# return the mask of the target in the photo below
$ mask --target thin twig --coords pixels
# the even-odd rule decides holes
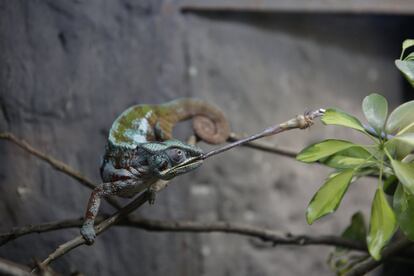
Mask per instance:
[[[110,227],[118,222],[125,217],[130,213],[148,201],[149,197],[148,193],[144,192],[135,199],[113,215],[107,219],[100,223],[95,227],[96,235],[99,235]],[[65,254],[75,248],[86,243],[85,239],[80,235],[73,239],[61,245],[53,252],[43,261],[40,263],[43,265],[48,265],[54,260]]]
[[[144,219],[137,219],[131,218],[122,220],[122,214],[118,218],[110,221],[119,226],[124,226],[140,228],[148,231],[173,232],[188,232],[201,233],[216,232],[238,234],[244,236],[248,236],[271,242],[275,245],[292,245],[301,246],[314,245],[337,246],[360,251],[367,251],[366,245],[357,241],[344,238],[339,236],[327,235],[316,236],[287,234],[264,228],[226,222],[208,222],[208,223],[188,221],[168,221]],[[0,234],[0,238],[15,238],[32,233],[41,233],[61,229],[72,228],[81,226],[83,222],[82,218],[64,220],[35,225],[30,225],[15,229],[7,233]],[[403,240],[391,245],[384,250],[382,261],[395,256],[413,243],[407,240]],[[361,263],[348,275],[362,275],[375,268],[382,263],[369,259]],[[65,253],[70,250],[68,246],[75,248],[80,245],[77,239],[59,247],[59,254]],[[102,232],[110,226],[100,225]],[[49,259],[48,262],[43,261],[43,265],[47,264],[54,259]],[[96,221],[102,221],[104,217],[99,217]],[[136,205],[129,207],[134,209]]]
[[[23,236],[34,233],[42,233],[57,230],[71,228],[78,227],[82,226],[84,219],[85,218],[81,217],[77,219],[72,219],[56,221],[34,225],[32,224],[21,227],[14,228],[8,232],[0,233],[0,246],[1,246],[11,241]],[[104,218],[99,216],[96,220],[97,223],[101,222]]]
[[[93,182],[84,176],[79,172],[75,170],[67,164],[48,155],[36,149],[29,144],[25,141],[18,138],[12,134],[7,132],[2,132],[4,133],[0,133],[0,139],[8,140],[13,143],[17,145],[29,153],[46,162],[50,165],[55,169],[73,178],[85,186],[93,190],[96,186]],[[121,209],[121,204],[117,202],[114,198],[110,197],[106,197],[107,202],[117,209]]]
[[[19,276],[30,276],[30,269],[27,267],[23,266],[23,265],[12,262],[11,261],[0,258],[0,275]]]
[[[366,251],[367,249],[363,243],[338,236],[328,235],[315,236],[305,235],[296,235],[283,233],[269,229],[240,224],[225,222],[204,222],[182,221],[170,221],[143,219],[138,219],[130,218],[123,220],[117,220],[116,225],[121,226],[135,227],[149,231],[158,231],[163,232],[167,231],[176,232],[194,232],[198,233],[215,232],[230,233],[259,238],[264,241],[269,241],[278,245],[297,245],[301,246],[310,245],[317,245],[338,246],[361,251]],[[15,229],[6,233],[0,234],[0,238],[9,239],[14,239],[32,233],[38,233],[47,232],[60,229],[72,228],[81,226],[83,222],[82,218],[73,219],[57,221],[36,225],[30,225]],[[105,218],[99,217],[96,221],[101,221]]]
[[[389,245],[388,247],[383,250],[381,256],[381,260],[377,261],[371,257],[357,265],[348,272],[345,276],[361,276],[373,270],[383,263],[386,260],[396,255],[414,244],[411,241],[403,237],[402,239]]]
[[[36,149],[30,145],[25,141],[17,138],[17,137],[10,133],[5,132],[0,134],[0,139],[8,140],[12,142],[28,152],[51,165],[55,169],[64,173],[70,176],[75,179],[82,184],[91,189],[95,189],[95,184],[80,173],[76,171],[71,167],[64,163]]]
[[[137,219],[133,220],[129,220],[120,224],[141,228],[150,231],[155,231],[188,232],[204,233],[209,232],[217,232],[230,233],[259,238],[264,241],[269,241],[276,245],[296,245],[300,246],[311,245],[320,245],[339,246],[362,251],[366,251],[366,246],[359,242],[337,236],[329,235],[314,236],[306,235],[296,235],[289,233],[283,233],[268,229],[241,224],[238,224],[226,222],[206,222],[206,223],[187,221],[168,221],[141,219]]]

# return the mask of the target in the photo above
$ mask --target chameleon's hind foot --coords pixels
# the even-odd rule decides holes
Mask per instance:
[[[96,234],[94,229],[93,224],[87,223],[85,223],[81,228],[80,232],[83,237],[85,240],[87,245],[91,245],[94,243],[96,236]]]

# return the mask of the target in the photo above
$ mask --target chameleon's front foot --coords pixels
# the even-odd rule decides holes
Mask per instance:
[[[96,237],[96,234],[92,223],[85,222],[81,228],[80,232],[83,237],[85,240],[87,245],[91,245],[93,244]]]

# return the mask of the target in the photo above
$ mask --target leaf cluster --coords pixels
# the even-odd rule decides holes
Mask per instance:
[[[410,239],[414,239],[414,153],[414,101],[407,102],[399,106],[389,114],[387,101],[383,96],[373,93],[363,99],[362,109],[368,124],[364,125],[355,117],[338,109],[328,109],[322,119],[324,125],[335,125],[353,129],[369,137],[373,144],[363,145],[344,140],[330,139],[311,145],[300,152],[297,157],[298,160],[308,163],[318,162],[335,169],[326,180],[310,201],[306,213],[306,218],[309,224],[337,210],[344,196],[351,184],[366,175],[375,175],[378,179],[377,188],[372,200],[369,228],[366,234],[366,241],[371,256],[377,260],[381,258],[381,251],[388,243],[398,228]],[[414,87],[414,53],[410,53],[403,59],[405,52],[408,47],[414,46],[414,40],[406,40],[403,45],[403,50],[400,59],[395,62],[397,66]],[[358,224],[361,225],[361,219],[357,219]],[[343,234],[350,235],[351,230]],[[360,239],[361,230],[357,235]],[[351,224],[349,229],[353,229]]]

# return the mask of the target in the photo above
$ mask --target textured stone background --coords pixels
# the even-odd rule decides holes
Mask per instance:
[[[317,14],[181,13],[170,2],[143,0],[72,1],[54,0],[12,1],[0,0],[0,130],[8,130],[25,139],[38,148],[67,163],[99,182],[98,168],[108,129],[114,118],[128,106],[138,103],[161,103],[178,97],[194,96],[214,102],[226,112],[235,132],[251,133],[309,109],[336,106],[360,116],[360,101],[370,91],[385,94],[393,107],[408,98],[402,79],[392,63],[399,54],[402,39],[410,35],[408,28],[414,23],[410,17]],[[242,148],[208,161],[201,169],[179,178],[158,196],[156,206],[146,206],[137,212],[142,216],[163,219],[222,220],[252,224],[295,233],[337,234],[346,226],[351,215],[359,209],[368,215],[374,187],[370,181],[360,181],[351,187],[338,212],[311,226],[306,225],[304,214],[308,201],[320,185],[327,170],[317,166],[307,166],[286,158]],[[114,228],[101,235],[93,247],[78,248],[54,263],[53,267],[60,272],[80,271],[88,275],[316,275],[331,275],[325,262],[329,247],[285,247],[269,248],[244,237],[220,234],[151,233],[135,229]],[[90,192],[76,182],[7,142],[0,141],[0,232],[15,226],[78,217],[83,213]],[[77,235],[78,229],[67,230],[23,237],[0,248],[0,256],[22,263],[30,263],[33,258],[42,259],[60,244]],[[284,134],[267,141],[294,150],[299,150],[310,143],[329,137],[361,138],[357,133],[316,124],[311,130]],[[183,138],[188,131],[185,126],[178,128],[177,135]],[[111,208],[104,205],[104,210],[111,212]]]

